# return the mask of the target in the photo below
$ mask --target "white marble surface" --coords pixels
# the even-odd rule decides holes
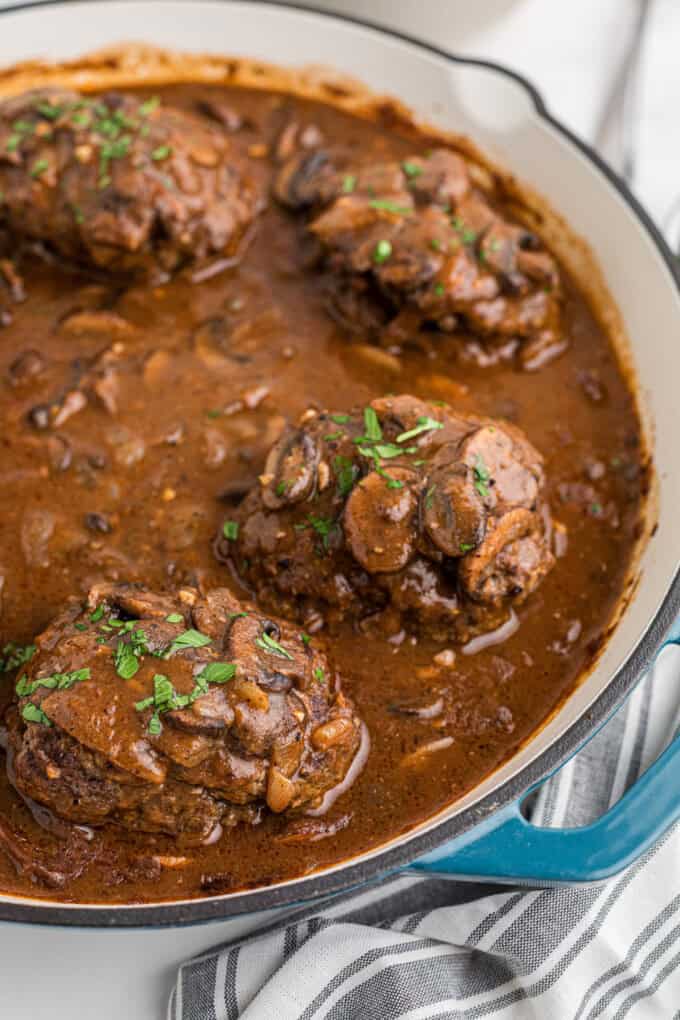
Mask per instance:
[[[637,0],[573,0],[568,4],[549,3],[545,0],[348,0],[332,3],[316,0],[308,6],[332,8],[387,24],[459,53],[493,59],[516,68],[536,84],[552,112],[583,137],[592,137],[607,89],[623,52]],[[228,930],[222,925],[157,933],[72,933],[0,925],[0,1018],[8,1020],[161,1020],[177,962],[225,938]],[[662,218],[680,188],[675,159],[680,151],[680,121],[669,98],[680,89],[680,63],[677,57],[677,30],[680,26],[680,7],[675,0],[655,0],[639,132],[640,158],[636,189],[656,217]],[[0,0],[0,9],[13,6],[12,0]],[[0,18],[0,65],[2,61],[2,22]],[[76,967],[79,981],[67,978]],[[96,16],[83,9],[83,17]]]

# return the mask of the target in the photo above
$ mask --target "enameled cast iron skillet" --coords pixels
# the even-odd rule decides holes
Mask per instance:
[[[0,920],[100,927],[177,925],[266,911],[335,892],[408,866],[457,877],[521,881],[533,884],[592,882],[616,873],[645,850],[680,814],[680,739],[676,741],[614,808],[591,827],[567,830],[537,829],[524,820],[519,807],[529,791],[564,763],[624,701],[663,642],[671,639],[672,626],[680,609],[680,527],[676,526],[680,497],[680,458],[677,453],[677,389],[680,376],[680,275],[662,238],[638,203],[592,151],[550,116],[534,88],[516,74],[495,64],[458,58],[406,37],[365,23],[264,0],[202,0],[110,2],[49,2],[5,9],[0,18],[0,63],[5,66],[34,56],[59,61],[129,39],[177,50],[241,55],[290,66],[325,65],[363,80],[374,91],[398,97],[423,120],[471,137],[489,156],[545,197],[576,233],[587,236],[623,322],[658,475],[658,525],[641,558],[629,601],[595,668],[551,720],[513,758],[467,796],[405,836],[371,852],[317,874],[264,889],[203,900],[144,906],[63,905],[0,895]]]

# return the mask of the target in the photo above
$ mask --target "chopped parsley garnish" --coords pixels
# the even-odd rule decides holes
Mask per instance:
[[[404,161],[402,164],[402,170],[410,180],[417,177],[423,173],[423,167],[411,161]]]
[[[415,427],[398,435],[396,439],[397,443],[402,443],[426,432],[442,429],[444,427],[442,423],[428,416],[419,416]]]
[[[357,180],[357,176],[353,174],[346,174],[343,179],[342,186],[342,192],[345,194],[350,194],[354,191],[356,184]]]
[[[215,419],[221,416],[222,412],[220,409],[209,409],[205,412],[207,417],[211,419]]]
[[[309,645],[311,641],[311,635],[305,632],[301,632],[300,634],[300,638],[304,645]]]
[[[234,663],[212,662],[207,664],[196,679],[201,679],[208,683],[222,684],[233,678],[236,672],[236,666]]]
[[[153,679],[154,689],[152,695],[135,703],[136,710],[140,712],[152,707],[154,711],[148,723],[147,730],[152,735],[159,735],[162,730],[160,715],[168,711],[186,708],[200,697],[208,692],[208,684],[213,683],[222,684],[233,678],[236,672],[236,665],[232,663],[213,662],[206,665],[202,671],[194,677],[194,687],[189,694],[178,694],[167,676],[163,674],[155,674]]]
[[[172,148],[167,145],[161,145],[154,149],[151,154],[151,159],[157,162],[164,160],[170,156],[172,152]]]
[[[358,473],[358,469],[349,458],[341,456],[336,456],[333,461],[333,465],[336,475],[338,490],[341,497],[347,496],[353,489]]]
[[[340,430],[335,432],[327,434],[323,436],[324,441],[331,442],[340,438],[345,434]]]
[[[375,472],[386,480],[388,489],[400,489],[404,487],[404,483],[396,479],[380,466],[375,466]]]
[[[287,659],[292,660],[293,656],[277,641],[264,631],[255,641],[255,644],[262,649],[270,654],[276,655]]]
[[[461,553],[465,554],[473,549],[474,545],[470,543],[461,542],[459,548]]]
[[[66,111],[66,107],[52,104],[48,102],[39,102],[36,106],[36,111],[48,120],[56,120]]]
[[[276,486],[275,490],[275,494],[280,497],[284,495],[288,484],[285,480],[281,480]]]
[[[29,681],[23,675],[17,683],[15,690],[20,697],[30,696],[41,687],[53,690],[66,690],[71,688],[75,683],[90,679],[91,673],[89,668],[87,667],[65,673],[55,673],[48,676]]]
[[[322,667],[318,667],[314,669],[313,674],[315,679],[320,683],[326,683],[326,678],[325,673]]]
[[[246,618],[250,615],[244,611],[237,612],[231,613],[230,612],[229,617],[232,621],[240,618]]]
[[[590,507],[591,513],[596,516],[601,515],[603,510],[602,504],[598,502],[593,502]]]
[[[310,514],[308,518],[310,524],[316,533],[321,537],[324,550],[328,550],[330,536],[333,531],[339,527],[338,522],[330,518],[316,517]]]
[[[51,726],[52,723],[42,709],[32,703],[28,703],[21,709],[21,715],[25,721],[37,723],[47,726]]]
[[[146,117],[159,107],[161,101],[158,96],[154,96],[143,102],[139,107],[139,115]]]
[[[375,410],[369,406],[364,409],[364,416],[365,436],[368,441],[380,441],[382,438],[382,430]]]
[[[345,424],[350,420],[350,414],[331,414],[329,416],[330,420],[336,424],[340,425]]]
[[[95,609],[90,615],[89,620],[94,623],[97,622],[101,619],[104,614],[105,609],[103,604],[99,604]]]
[[[443,283],[440,281],[435,284],[433,288],[434,294],[438,297],[442,297],[445,292],[445,288]]]
[[[28,662],[32,657],[36,650],[36,645],[30,644],[23,646],[10,641],[3,646],[0,658],[0,672],[8,672]]]
[[[79,623],[77,622],[73,625],[76,630],[83,632],[81,631],[85,631],[88,629],[87,624],[83,623]]]
[[[483,498],[489,497],[489,490],[488,483],[490,479],[490,474],[481,456],[477,454],[475,465],[473,469],[474,482],[474,486],[479,495]]]
[[[426,509],[431,509],[433,505],[434,500],[434,496],[436,489],[436,485],[431,485],[428,489],[426,493],[425,500],[425,505]]]
[[[186,648],[198,648],[203,647],[211,643],[212,639],[208,636],[195,629],[191,628],[177,636],[163,654],[163,658],[168,658],[176,652]]]
[[[223,534],[228,540],[233,541],[237,540],[239,532],[239,523],[232,520],[226,520],[223,526]]]
[[[431,238],[429,243],[432,250],[436,251],[440,251],[442,248],[442,242],[437,238]]]
[[[451,221],[454,228],[458,233],[463,243],[467,245],[475,242],[477,238],[477,232],[467,227],[462,219],[456,216],[454,216]]]
[[[182,623],[184,619],[180,613],[174,612],[169,614],[165,618],[166,622],[172,623],[174,624],[178,623]]]
[[[36,178],[40,177],[49,167],[49,161],[45,158],[41,158],[35,162],[31,170],[31,177]]]
[[[409,206],[404,206],[386,199],[372,199],[369,203],[370,207],[376,210],[385,211],[393,214],[402,216],[411,214],[413,209]]]
[[[373,261],[377,264],[381,264],[388,260],[392,253],[392,245],[390,241],[386,239],[381,239],[376,244],[373,253]]]
[[[120,639],[117,644],[114,653],[114,666],[117,673],[121,678],[127,680],[132,678],[136,674],[140,667],[140,661],[135,649],[131,644]]]

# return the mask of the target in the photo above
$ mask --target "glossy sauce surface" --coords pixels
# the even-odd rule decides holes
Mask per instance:
[[[386,353],[347,334],[330,318],[293,216],[269,202],[241,265],[198,283],[187,272],[162,285],[124,285],[75,275],[60,265],[23,260],[27,301],[12,308],[13,321],[0,332],[0,642],[29,643],[73,594],[83,594],[96,579],[138,581],[158,590],[182,584],[239,586],[213,556],[212,540],[224,517],[229,490],[253,482],[282,427],[310,405],[345,410],[389,392],[402,392],[517,423],[545,457],[551,508],[568,533],[557,565],[519,613],[519,629],[501,644],[483,642],[474,655],[423,640],[365,635],[346,624],[333,644],[339,672],[371,734],[371,752],[361,776],[323,818],[292,821],[269,815],[258,827],[232,829],[216,844],[178,853],[171,838],[132,836],[109,829],[94,834],[87,868],[63,890],[37,888],[0,853],[0,888],[66,900],[128,902],[208,895],[283,880],[359,853],[416,824],[469,789],[510,754],[566,695],[598,649],[618,599],[636,536],[646,481],[633,396],[608,339],[575,289],[568,284],[564,314],[569,350],[537,372],[521,372],[509,362],[485,367],[462,355],[458,337],[432,334],[419,344]],[[273,168],[266,151],[291,116],[352,148],[366,161],[399,158],[428,149],[428,140],[402,136],[386,123],[368,123],[315,103],[246,90],[222,90],[228,103],[245,121],[231,143],[251,161],[253,175],[266,192]],[[99,368],[104,351],[115,371],[111,402],[91,399],[56,428],[37,429],[30,413]],[[0,778],[0,812],[38,848],[52,849],[60,837],[40,828],[5,778]],[[194,110],[198,98],[221,90],[185,86],[164,90],[163,101]],[[16,382],[11,368],[27,350],[41,352],[45,370]],[[4,702],[11,698],[13,674],[2,678]],[[90,310],[108,313],[87,321]]]

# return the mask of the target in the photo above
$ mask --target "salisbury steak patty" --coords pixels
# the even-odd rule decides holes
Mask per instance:
[[[164,106],[157,99],[143,100],[114,93],[90,98],[66,90],[35,90],[0,102],[0,226],[4,224],[15,236],[44,242],[54,251],[76,261],[122,270],[153,266],[170,271],[185,261],[236,254],[245,231],[259,208],[255,192],[229,152],[228,136],[195,116]]]
[[[318,641],[304,639],[287,624],[268,619],[221,588],[201,597],[195,589],[181,589],[176,596],[160,595],[131,586],[102,585],[91,589],[85,605],[73,603],[36,640],[37,650],[17,683],[17,701],[8,711],[11,778],[18,791],[64,818],[93,825],[111,821],[129,829],[174,834],[189,843],[219,837],[220,826],[257,821],[264,806],[277,813],[324,808],[324,796],[345,778],[366,734]]]
[[[296,153],[281,166],[274,183],[275,197],[290,209],[308,211],[307,232],[318,242],[321,268],[326,272],[330,310],[347,327],[359,332],[381,332],[392,342],[406,340],[424,323],[449,333],[471,334],[496,341],[497,354],[485,361],[516,354],[525,369],[539,368],[567,346],[561,323],[561,281],[557,264],[538,237],[523,225],[512,221],[494,204],[493,181],[489,178],[484,188],[475,180],[465,160],[457,153],[442,148],[398,162],[356,165],[342,151],[318,149]]]
[[[306,411],[298,425],[287,430],[270,452],[259,482],[226,523],[218,544],[219,555],[230,558],[259,601],[284,615],[296,614],[308,624],[348,617],[366,618],[389,607],[395,617],[396,631],[405,623],[446,640],[464,641],[508,621],[512,607],[523,602],[538,586],[555,561],[550,548],[552,522],[546,498],[543,459],[519,429],[507,423],[467,415],[405,395],[374,400],[369,407],[349,414]]]

